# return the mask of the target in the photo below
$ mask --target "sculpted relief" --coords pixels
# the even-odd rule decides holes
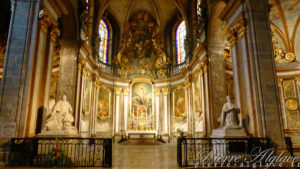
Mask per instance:
[[[130,19],[130,21],[125,24],[124,31],[122,37],[121,48],[115,59],[116,64],[120,66],[120,75],[124,77],[131,77],[137,75],[146,75],[152,77],[156,77],[158,69],[165,67],[170,64],[170,59],[166,55],[163,49],[161,42],[160,30],[155,21],[148,13],[142,11],[139,12]],[[160,72],[161,75],[164,75],[164,72]]]

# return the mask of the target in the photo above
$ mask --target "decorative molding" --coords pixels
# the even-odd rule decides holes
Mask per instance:
[[[159,89],[155,89],[154,92],[155,96],[159,96],[161,94],[161,90]]]
[[[128,96],[130,92],[128,88],[124,89],[123,92],[124,96]]]
[[[120,95],[122,90],[122,88],[115,88],[115,91],[116,95]]]
[[[47,12],[44,11],[46,10],[41,10],[39,13],[39,24],[41,28],[44,32],[47,32],[49,27],[50,27],[52,23],[51,24],[51,20]]]
[[[169,93],[169,88],[162,88],[163,95],[168,95]]]

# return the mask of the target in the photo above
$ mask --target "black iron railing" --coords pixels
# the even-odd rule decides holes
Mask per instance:
[[[177,162],[180,167],[188,167],[200,165],[204,163],[209,164],[207,163],[215,164],[216,162],[215,160],[221,157],[226,157],[234,155],[238,155],[242,157],[240,163],[245,162],[245,160],[251,161],[251,155],[256,148],[261,148],[261,150],[271,149],[270,139],[266,138],[225,138],[227,139],[221,138],[186,138],[184,137],[177,140]]]
[[[24,166],[47,167],[56,167],[60,166],[69,167],[108,167],[108,168],[112,166],[112,139],[86,138],[15,138],[11,140],[11,147],[9,159],[9,166]]]

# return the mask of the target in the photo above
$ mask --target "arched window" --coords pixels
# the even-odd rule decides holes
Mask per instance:
[[[177,60],[177,64],[180,64],[184,62],[186,57],[186,55],[184,47],[184,43],[186,36],[186,28],[185,23],[183,20],[179,25],[176,30],[176,44]]]
[[[104,63],[107,63],[108,61],[107,57],[108,53],[108,45],[109,35],[109,31],[108,27],[106,23],[103,19],[100,20],[99,29],[100,42],[99,47],[99,60]]]
[[[197,0],[197,15],[200,16],[201,16],[201,9],[200,4],[201,6],[201,0]]]

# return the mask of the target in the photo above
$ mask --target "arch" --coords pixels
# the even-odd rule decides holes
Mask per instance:
[[[183,63],[184,62],[186,58],[186,54],[185,50],[184,43],[186,36],[187,33],[185,21],[181,21],[177,27],[176,30],[175,34],[176,48],[176,63],[179,64]]]

